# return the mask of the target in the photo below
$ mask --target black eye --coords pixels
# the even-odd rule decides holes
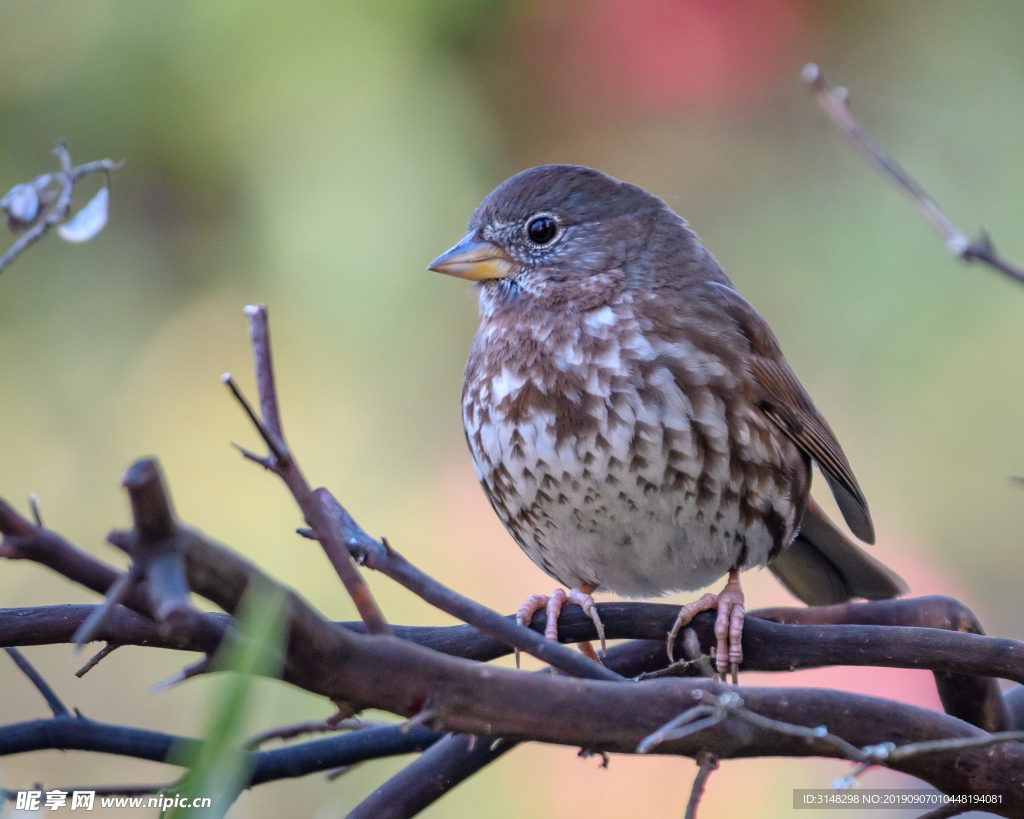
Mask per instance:
[[[531,220],[527,226],[527,232],[531,241],[539,245],[547,244],[555,238],[558,229],[557,224],[553,218],[549,216],[541,216]]]

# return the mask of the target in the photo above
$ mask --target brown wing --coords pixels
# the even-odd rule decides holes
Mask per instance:
[[[759,390],[758,402],[762,410],[822,471],[850,530],[865,543],[874,543],[875,536],[867,504],[845,455],[833,432],[802,387],[783,357],[778,341],[765,321],[749,303],[733,289],[723,284],[708,282],[720,295],[727,313],[735,320],[751,346],[750,370]]]

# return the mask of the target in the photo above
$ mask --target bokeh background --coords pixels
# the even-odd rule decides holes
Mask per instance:
[[[850,86],[856,115],[967,231],[985,223],[1007,256],[1024,260],[1024,51],[1024,7],[1014,2],[814,2],[810,0],[395,0],[387,3],[5,0],[0,7],[0,189],[53,169],[52,143],[64,136],[77,162],[109,156],[129,163],[113,180],[109,228],[89,245],[71,246],[49,237],[0,276],[0,495],[20,504],[37,491],[47,523],[99,557],[123,565],[104,534],[129,520],[118,476],[138,455],[159,454],[182,517],[242,551],[336,619],[353,619],[353,608],[318,548],[291,534],[300,517],[280,483],[237,456],[228,442],[258,443],[218,379],[228,369],[252,392],[243,304],[269,302],[286,430],[311,481],[330,486],[370,532],[386,534],[408,557],[441,580],[505,612],[552,584],[505,535],[476,484],[461,432],[458,392],[477,311],[470,285],[425,272],[424,265],[458,238],[476,202],[511,173],[544,161],[588,164],[651,189],[687,217],[742,291],[767,316],[800,378],[836,429],[870,500],[880,540],[873,552],[905,575],[915,593],[943,592],[965,599],[993,634],[1022,638],[1024,488],[1009,478],[1024,473],[1024,289],[948,257],[919,215],[852,153],[798,81],[801,66],[813,59],[833,82]],[[690,760],[613,758],[608,771],[564,748],[526,746],[476,777],[426,812],[435,817],[558,815],[676,817],[683,811],[695,765]],[[122,648],[80,681],[68,646],[26,649],[64,698],[93,718],[195,735],[203,732],[217,679],[201,679],[154,696],[147,689],[192,658],[143,648]],[[727,761],[710,781],[701,816],[789,816],[793,787],[823,787],[850,766],[821,760]],[[365,764],[332,783],[319,776],[260,787],[232,808],[236,817],[340,816],[403,764],[405,759]],[[0,759],[0,779],[8,787],[171,781],[176,768],[97,755],[49,752]],[[846,687],[939,707],[928,673],[840,669],[769,678],[769,682]],[[38,566],[0,564],[0,606],[92,601],[91,596]],[[260,683],[251,728],[329,715],[329,705],[277,683]],[[0,724],[45,715],[45,706],[20,673],[0,658]],[[369,579],[390,620],[423,625],[449,621],[385,579]],[[790,600],[766,572],[746,583],[751,608]],[[883,771],[865,779],[877,787],[906,782]]]

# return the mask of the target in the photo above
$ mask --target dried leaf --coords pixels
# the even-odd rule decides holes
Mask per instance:
[[[12,230],[21,229],[30,225],[36,220],[40,210],[39,194],[36,187],[31,183],[15,185],[0,201],[0,207],[3,211],[6,224]]]
[[[109,192],[107,187],[102,187],[94,197],[67,222],[58,227],[58,232],[61,238],[68,242],[77,243],[85,242],[91,239],[101,231],[107,222],[108,214]]]

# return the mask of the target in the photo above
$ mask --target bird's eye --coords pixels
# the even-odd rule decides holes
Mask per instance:
[[[549,216],[540,216],[531,220],[527,226],[527,234],[532,242],[539,245],[543,245],[552,241],[555,237],[558,230],[556,220]]]

